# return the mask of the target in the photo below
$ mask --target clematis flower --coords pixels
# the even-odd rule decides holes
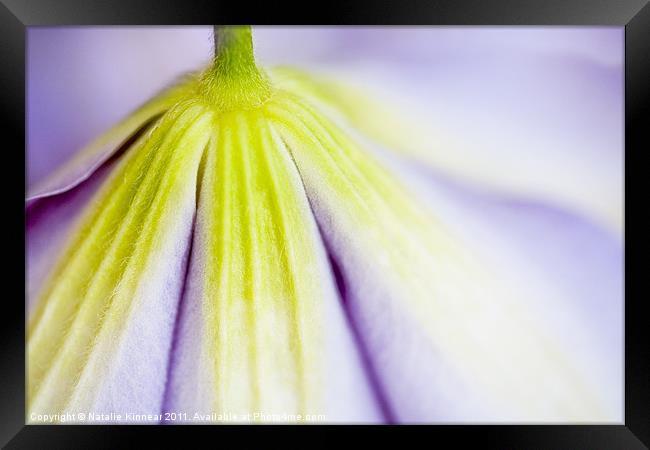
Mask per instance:
[[[167,412],[182,422],[317,420],[329,422],[616,422],[622,417],[621,243],[616,234],[566,211],[533,201],[486,193],[441,172],[458,165],[425,148],[432,131],[418,125],[424,115],[394,108],[366,86],[288,67],[261,69],[254,61],[250,27],[222,27],[215,32],[215,57],[207,68],[187,76],[155,96],[29,192],[27,203],[28,273],[28,419],[94,413],[104,422],[166,421]],[[570,201],[617,226],[615,208],[606,208],[575,190]],[[523,192],[560,196],[562,183],[545,190],[533,183]],[[502,188],[523,185],[505,173]]]

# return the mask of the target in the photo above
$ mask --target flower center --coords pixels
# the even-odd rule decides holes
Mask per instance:
[[[251,26],[215,26],[215,56],[212,64],[204,73],[201,79],[201,90],[210,105],[222,112],[236,110],[251,109],[258,106],[267,100],[271,95],[272,89],[266,74],[255,63],[253,50]]]

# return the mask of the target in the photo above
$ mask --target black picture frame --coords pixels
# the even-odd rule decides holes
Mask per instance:
[[[524,0],[468,0],[372,1],[318,4],[292,5],[293,11],[301,14],[300,19],[289,16],[275,4],[239,1],[239,11],[226,2],[195,0],[174,3],[151,0],[112,1],[90,0],[0,0],[0,106],[4,153],[14,158],[2,179],[7,184],[5,205],[13,207],[3,222],[10,225],[13,216],[16,236],[24,235],[24,190],[18,189],[20,179],[25,176],[25,160],[18,149],[25,148],[25,69],[26,27],[38,25],[169,25],[227,23],[279,24],[486,25],[604,25],[625,27],[625,190],[627,199],[631,179],[642,179],[643,164],[630,163],[649,146],[644,141],[650,89],[650,7],[647,0],[550,0],[546,1]],[[362,427],[361,433],[386,434],[416,433],[427,442],[451,441],[489,447],[508,448],[634,449],[650,447],[650,339],[644,312],[645,297],[633,294],[640,283],[642,266],[629,264],[631,247],[626,244],[625,361],[625,419],[622,425],[532,425],[474,426]],[[16,294],[4,297],[2,337],[0,396],[0,443],[8,448],[102,448],[125,447],[142,433],[167,439],[173,434],[187,434],[188,427],[114,426],[67,426],[25,425],[25,313],[23,301]],[[24,294],[24,262],[24,239],[7,237],[4,243],[13,244],[16,257],[4,256],[11,262],[3,272],[5,281],[13,281]],[[637,221],[625,220],[626,242],[640,225]],[[219,426],[218,431],[238,429],[243,438],[249,436],[250,427]],[[327,439],[326,427],[311,426],[301,428]],[[190,427],[193,440],[199,433],[214,432],[215,427]],[[271,434],[287,427],[257,427]],[[24,171],[10,168],[22,165]]]

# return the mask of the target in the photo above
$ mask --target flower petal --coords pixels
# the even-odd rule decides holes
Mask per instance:
[[[381,418],[344,319],[318,232],[297,173],[284,144],[259,112],[222,114],[208,149],[200,190],[195,234],[188,283],[183,302],[170,375],[170,385],[165,406],[165,411],[186,412],[189,422],[250,421],[301,421],[297,416],[325,414],[319,421],[375,421]]]
[[[26,210],[26,233],[27,307],[30,312],[33,308],[40,289],[48,274],[53,268],[63,250],[64,246],[76,229],[75,225],[91,202],[97,192],[117,163],[118,158],[104,164],[88,179],[67,191],[63,193],[41,198],[28,203]]]
[[[206,144],[212,117],[200,107],[181,105],[168,113],[148,137],[129,150],[97,194],[90,209],[85,213],[42,292],[36,309],[32,312],[28,329],[28,408],[30,412],[49,414],[71,412],[159,414],[161,410],[168,356],[178,300],[183,286],[186,260],[195,208],[195,188],[199,162]]]
[[[512,194],[524,195],[587,215],[620,233],[622,229],[623,125],[622,30],[525,32],[509,30],[468,31],[469,46],[464,36],[452,30],[423,31],[418,48],[417,33],[395,32],[392,37],[404,34],[399,42],[404,52],[415,51],[419,58],[399,58],[388,49],[383,59],[361,54],[345,66],[335,64],[311,69],[316,77],[285,69],[275,74],[292,84],[293,91],[308,93],[333,106],[358,128],[383,145],[420,164],[446,172],[462,181]],[[562,36],[584,41],[578,49]],[[506,43],[526,38],[526,44],[519,46]],[[552,45],[542,46],[544,37],[552,41]],[[430,36],[428,48],[423,44],[426,36]]]
[[[598,331],[573,310],[571,295],[555,286],[553,277],[544,279],[526,262],[531,255],[519,256],[521,271],[499,259],[500,247],[496,245],[484,251],[468,239],[462,220],[447,222],[444,218],[452,216],[454,202],[438,203],[439,209],[430,208],[371,155],[367,153],[368,145],[347,138],[336,125],[320,116],[309,103],[296,97],[269,103],[268,109],[293,155],[323,234],[338,261],[349,293],[348,304],[397,421],[524,421],[547,422],[570,421],[620,421],[620,381],[611,373],[594,375],[593,369],[611,367],[611,347],[599,348]],[[602,299],[613,311],[619,304],[619,296]]]

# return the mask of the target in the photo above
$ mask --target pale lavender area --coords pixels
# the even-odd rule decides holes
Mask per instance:
[[[623,364],[624,360],[623,285],[623,252],[621,238],[573,213],[545,204],[518,197],[504,197],[484,193],[455,182],[442,174],[399,160],[383,149],[369,145],[369,149],[420,198],[423,209],[429,207],[447,228],[451,230],[488,263],[490,270],[512,283],[526,286],[518,300],[539,320],[536,324],[563,343],[563,350],[574,357],[574,363],[584,365],[607,404],[608,422],[621,423],[623,416]],[[503,411],[484,410],[470,393],[470,386],[461,382],[433,343],[422,337],[421,330],[401,305],[407,304],[409,293],[391,288],[386,276],[378,271],[380,266],[357,245],[358,230],[346,228],[340,218],[352,213],[339,210],[336,201],[329,197],[315,177],[303,176],[313,210],[337,272],[342,297],[352,325],[359,335],[359,346],[367,355],[367,371],[380,397],[388,407],[388,418],[397,422],[459,423],[530,422],[530,417]],[[533,423],[549,421],[533,415]],[[531,379],[531,384],[542,383],[543,379]],[[513,362],[513,371],[521,361]]]

